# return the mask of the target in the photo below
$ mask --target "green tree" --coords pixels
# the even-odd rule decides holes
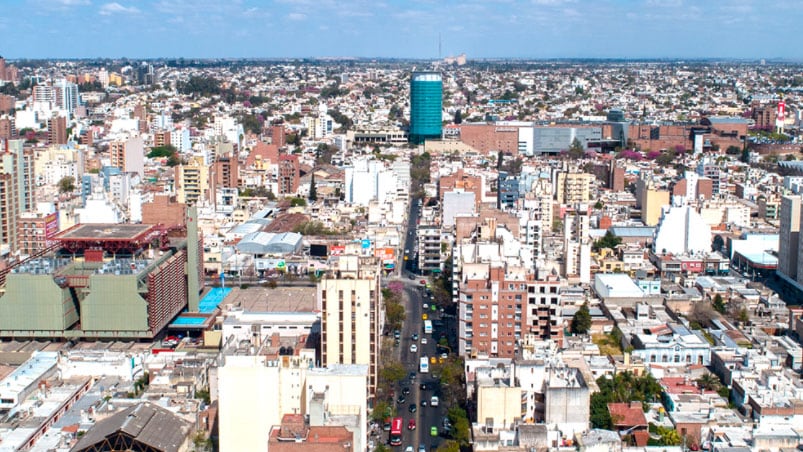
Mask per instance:
[[[394,383],[403,379],[404,379],[407,374],[405,369],[403,365],[399,362],[394,360],[390,360],[390,361],[383,363],[383,365],[379,372],[379,378],[385,382]]]
[[[71,176],[64,176],[58,183],[59,193],[63,194],[65,193],[69,193],[73,192],[76,188],[75,183],[75,178]]]
[[[749,150],[746,146],[742,151],[742,153],[740,159],[741,162],[749,164],[750,162],[750,154]]]
[[[460,445],[457,441],[451,440],[446,440],[437,447],[436,452],[460,452]]]
[[[590,330],[591,324],[591,319],[589,307],[586,301],[575,314],[572,319],[571,326],[572,333],[577,334],[586,334]]]
[[[720,294],[716,294],[713,300],[712,305],[713,307],[718,313],[723,314],[726,312],[726,307],[723,300],[722,296]]]
[[[290,200],[290,206],[293,207],[303,207],[307,205],[307,203],[305,199],[300,197],[295,197]]]
[[[461,124],[462,122],[462,114],[460,109],[458,109],[455,111],[454,118],[454,124]]]
[[[309,196],[309,200],[313,202],[318,200],[317,199],[317,193],[315,181],[315,176],[314,171],[311,177]]]
[[[727,147],[726,152],[727,155],[739,155],[743,152],[742,151],[739,147],[734,145],[731,145]]]
[[[449,409],[447,414],[452,426],[452,438],[461,446],[468,446],[471,434],[470,429],[470,423],[465,411],[457,405],[452,405]]]
[[[714,375],[710,373],[705,373],[695,380],[697,384],[701,389],[708,390],[718,390],[721,384],[719,378]]]
[[[574,138],[567,153],[567,156],[572,159],[582,159],[585,155],[585,151],[581,143],[578,138]]]
[[[386,413],[390,411],[392,414],[393,408],[392,404],[385,400],[378,400],[375,405],[372,411],[371,415],[371,419],[378,422],[382,422],[386,417]]]
[[[399,303],[386,303],[386,319],[388,324],[395,329],[399,328],[404,320],[406,315],[404,306]]]
[[[609,229],[603,237],[595,242],[592,246],[593,251],[598,251],[604,248],[608,248],[613,249],[622,243],[622,238],[618,237]]]

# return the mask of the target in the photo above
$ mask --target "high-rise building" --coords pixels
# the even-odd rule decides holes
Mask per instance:
[[[410,94],[410,121],[409,138],[412,143],[418,144],[423,143],[425,139],[440,138],[442,131],[442,78],[439,72],[414,72],[411,77]]]
[[[591,191],[591,186],[594,176],[588,173],[571,171],[569,172],[562,171],[557,174],[556,183],[556,199],[558,204],[567,204],[584,203],[590,201]]]
[[[783,245],[778,247],[778,263],[777,272],[793,281],[797,281],[800,274],[798,268],[800,263],[799,256],[799,240],[801,216],[801,196],[784,196],[781,201],[779,232],[779,243]]]
[[[137,172],[141,178],[144,174],[144,144],[142,138],[136,137],[123,140],[117,140],[110,143],[110,152],[111,166],[119,168],[122,172]]]
[[[55,144],[67,144],[67,135],[66,118],[59,116],[55,116],[47,120],[48,144],[52,145]]]
[[[21,212],[34,209],[34,163],[33,152],[29,149],[24,149],[23,140],[6,140],[3,146],[3,151],[0,155],[0,245],[8,246],[10,250],[14,251],[18,248],[17,235],[17,223]]]
[[[209,175],[209,166],[204,163],[202,156],[193,156],[187,163],[175,166],[175,175],[177,199],[178,203],[185,203],[189,205],[194,205],[200,202],[203,203],[204,199],[210,200],[210,195],[213,200],[213,194],[210,194],[209,185],[210,180]]]
[[[295,194],[297,192],[299,185],[299,163],[298,156],[283,154],[279,156],[278,173],[278,190],[281,195]]]
[[[372,397],[376,390],[381,326],[380,299],[380,270],[378,261],[374,258],[362,258],[355,255],[343,255],[339,259],[334,275],[325,277],[319,282],[317,290],[318,308],[321,312],[321,365],[326,368],[334,364],[357,364],[368,365],[368,397]]]

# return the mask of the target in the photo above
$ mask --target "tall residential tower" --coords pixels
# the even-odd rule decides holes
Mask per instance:
[[[419,144],[430,138],[440,138],[442,127],[442,78],[439,72],[414,72],[411,77],[410,94],[410,121],[409,138],[412,143]]]

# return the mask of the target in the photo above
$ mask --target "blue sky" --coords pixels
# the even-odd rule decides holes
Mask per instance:
[[[575,58],[783,58],[803,60],[798,28],[803,19],[803,0],[372,0],[0,0],[0,54],[7,58],[176,57],[253,57],[257,58],[335,56],[436,58],[438,54],[438,35],[442,36],[442,56],[464,52],[470,57]]]

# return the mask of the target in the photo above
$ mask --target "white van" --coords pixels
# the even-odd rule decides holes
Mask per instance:
[[[432,396],[430,403],[430,407],[431,406],[435,407],[439,405],[439,400],[437,396]]]

